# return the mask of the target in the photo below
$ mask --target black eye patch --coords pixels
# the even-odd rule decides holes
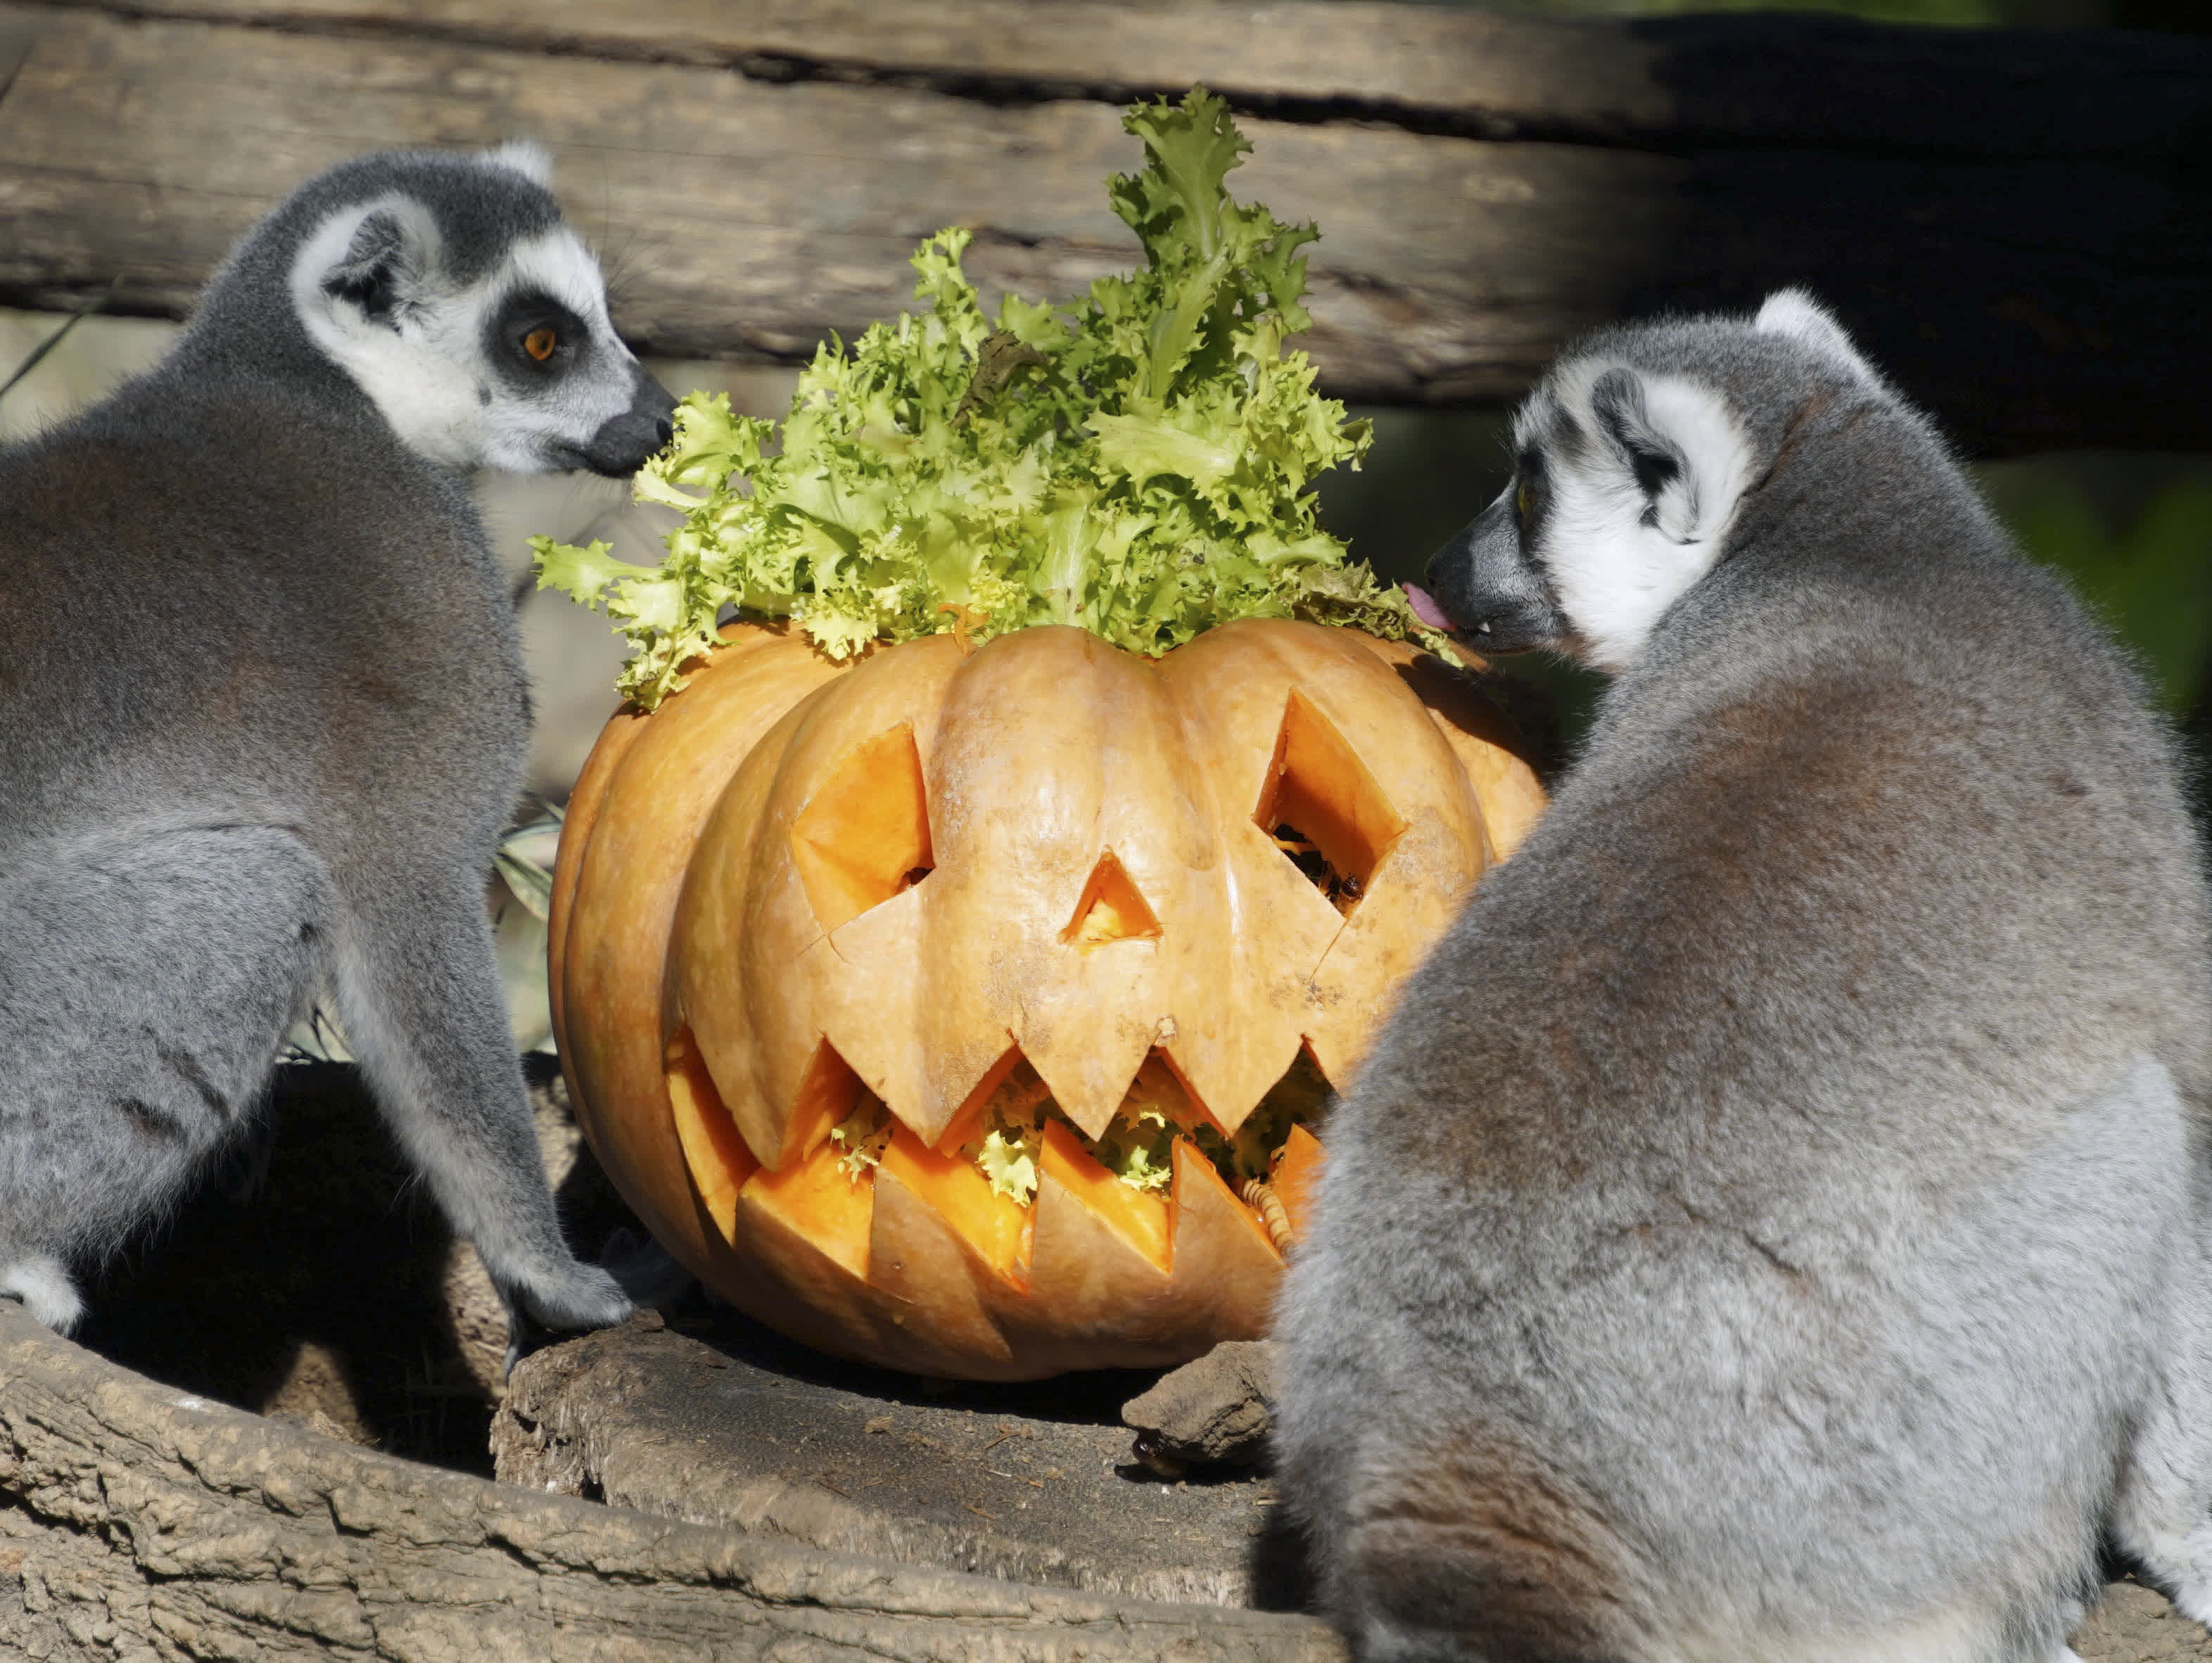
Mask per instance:
[[[1548,482],[1540,452],[1531,448],[1516,458],[1512,500],[1515,518],[1525,541],[1533,541],[1548,507]]]
[[[591,338],[583,320],[562,301],[539,290],[524,289],[509,294],[496,307],[487,323],[486,357],[512,385],[526,387],[543,385],[547,378],[566,373],[588,349]]]

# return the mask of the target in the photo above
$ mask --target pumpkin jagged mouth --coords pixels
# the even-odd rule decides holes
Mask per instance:
[[[849,1113],[787,1144],[784,1164],[769,1169],[751,1157],[684,1029],[669,1046],[669,1085],[679,1137],[702,1200],[726,1239],[733,1240],[741,1203],[771,1215],[855,1278],[868,1279],[873,1184],[887,1170],[929,1204],[1000,1279],[1025,1286],[1036,1209],[1045,1183],[1072,1197],[1164,1276],[1172,1272],[1176,1217],[1192,1184],[1218,1189],[1280,1256],[1293,1247],[1322,1160],[1315,1128],[1327,1112],[1330,1085],[1305,1048],[1232,1134],[1222,1132],[1158,1049],[1149,1054],[1103,1134],[1091,1139],[1060,1110],[1031,1064],[1017,1055],[992,1092],[930,1148],[897,1120],[881,1100],[848,1075]]]

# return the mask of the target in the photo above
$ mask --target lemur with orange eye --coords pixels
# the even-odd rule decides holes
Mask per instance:
[[[0,1290],[64,1332],[83,1311],[76,1278],[170,1208],[210,1159],[252,1121],[290,1023],[319,992],[330,997],[390,1126],[459,1234],[473,1241],[514,1316],[563,1329],[618,1321],[629,1302],[609,1272],[576,1259],[559,1230],[501,996],[483,893],[496,839],[520,788],[531,713],[512,606],[467,488],[471,469],[629,474],[669,438],[672,401],[613,332],[599,268],[556,204],[543,152],[514,144],[483,155],[386,153],[344,163],[309,181],[246,235],[216,273],[169,357],[83,415],[1,451],[0,460]]]

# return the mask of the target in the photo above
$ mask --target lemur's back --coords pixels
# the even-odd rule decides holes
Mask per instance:
[[[2208,1083],[2204,912],[2195,835],[2179,789],[2176,748],[2139,687],[2080,605],[1957,506],[1941,505],[1905,538],[1878,513],[1857,513],[1849,482],[1877,470],[1842,435],[1826,457],[1837,483],[1789,505],[1788,529],[1770,532],[1756,507],[1738,533],[1742,542],[1607,697],[1583,761],[1528,851],[1501,871],[1454,932],[1481,1022],[1406,1001],[1440,1046],[1510,1047],[1532,1063],[1542,1033],[1570,1014],[1577,1023],[1607,1012],[1644,1063],[1626,1102],[1591,1077],[1580,1087],[1620,1120],[1705,1122],[1730,1098],[1764,1117],[1767,1104],[1810,1091],[1814,1117],[1775,1128],[1793,1159],[1800,1129],[1817,1123],[1819,1093],[1848,1091],[1894,1112],[1853,1121],[1913,1143],[1925,1125],[1889,1072],[1909,1053],[1919,1095],[2006,1104],[2062,1102],[2154,1041],[2161,1060],[2196,1089]],[[1502,1069],[1484,1114],[1516,1097],[1556,1101],[1556,1064],[1542,1082]],[[1979,1045],[1960,1044],[1954,1026],[1970,1014]]]
[[[2200,1616],[2212,1606],[2212,1272],[2206,1264],[2207,900],[2169,737],[2115,653],[2056,581],[2020,562],[1915,416],[1818,330],[1808,353],[1715,322],[1602,337],[1559,368],[1521,422],[1524,475],[1553,467],[1560,520],[1532,495],[1516,525],[1470,527],[1467,557],[1506,573],[1471,583],[1465,613],[1576,591],[1576,559],[1607,561],[1649,531],[1645,570],[1668,573],[1718,522],[1727,542],[1651,608],[1572,776],[1413,979],[1330,1126],[1318,1224],[1291,1265],[1284,1445],[1286,1479],[1321,1543],[1336,1608],[1374,1658],[1936,1663],[2057,1663],[2107,1531]],[[1571,498],[1575,468],[1601,473],[1626,526],[1608,547]]]
[[[88,419],[0,454],[0,605],[22,631],[0,665],[0,774],[14,788],[0,811],[0,836],[24,835],[101,796],[118,812],[218,811],[292,816],[303,829],[410,802],[437,811],[513,798],[528,719],[513,615],[465,489],[350,411],[246,380],[188,389],[157,374]]]

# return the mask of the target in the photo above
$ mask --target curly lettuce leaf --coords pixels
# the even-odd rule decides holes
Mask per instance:
[[[831,1129],[828,1138],[841,1150],[837,1163],[850,1182],[857,1187],[868,1172],[879,1164],[896,1130],[881,1101],[869,1098],[852,1114]]]
[[[1172,1146],[1178,1128],[1160,1108],[1148,1105],[1133,1110],[1125,1105],[1091,1152],[1097,1160],[1122,1183],[1140,1191],[1162,1192],[1171,1188],[1173,1172]]]
[[[1011,1137],[995,1129],[987,1134],[975,1158],[977,1165],[994,1191],[1027,1206],[1034,1200],[1038,1185],[1036,1158],[1042,1138],[1037,1133]]]
[[[849,349],[833,337],[813,357],[782,425],[732,415],[725,398],[691,394],[677,410],[673,443],[640,476],[637,495],[684,513],[658,569],[614,561],[603,543],[580,549],[535,538],[541,583],[605,610],[635,648],[620,690],[647,709],[674,689],[728,612],[792,618],[827,657],[845,660],[875,642],[957,630],[973,641],[1034,624],[1076,624],[1127,650],[1156,656],[1237,617],[1301,617],[1417,640],[1449,658],[1449,646],[1316,524],[1312,481],[1330,466],[1358,465],[1371,439],[1367,426],[1315,391],[1312,365],[1283,342],[1307,326],[1304,248],[1317,234],[1230,198],[1225,178],[1249,148],[1219,98],[1196,89],[1179,102],[1136,105],[1123,124],[1144,144],[1145,166],[1108,182],[1109,201],[1144,246],[1142,269],[1097,280],[1084,297],[1056,307],[1008,295],[989,318],[960,264],[970,234],[951,228],[927,240],[911,258],[922,311],[872,325]]]

